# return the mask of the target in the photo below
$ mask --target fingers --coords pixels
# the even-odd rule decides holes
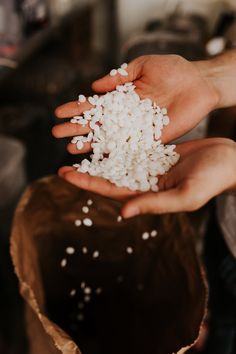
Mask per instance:
[[[99,177],[93,177],[87,174],[77,172],[71,167],[63,166],[65,167],[60,168],[58,172],[59,176],[63,178],[67,181],[82,189],[84,189],[104,196],[109,197],[120,200],[128,198],[137,194],[137,192],[130,191],[126,188],[119,188],[107,180]]]
[[[87,101],[83,103],[78,103],[78,101],[72,101],[74,102],[69,102],[60,106],[56,108],[55,113],[56,117],[59,118],[70,118],[83,113],[84,111],[89,110],[93,107],[88,101]]]
[[[115,89],[117,85],[122,85],[126,83],[127,82],[135,81],[136,80],[140,77],[142,69],[143,63],[143,57],[141,57],[136,59],[129,63],[127,68],[126,71],[128,72],[128,76],[123,76],[118,73],[118,74],[114,76],[110,76],[110,74],[107,75],[102,78],[97,80],[93,82],[92,87],[93,90],[99,93],[101,93],[114,90]]]
[[[191,198],[190,197],[188,201],[189,194],[185,188],[176,187],[178,188],[170,189],[171,190],[155,193],[146,193],[134,198],[126,203],[122,209],[122,214],[124,218],[129,218],[141,214],[156,214],[173,213],[177,212],[195,210],[193,205],[189,202]]]
[[[78,150],[76,146],[76,144],[69,143],[67,146],[67,149],[69,153],[74,155],[78,154],[82,154],[87,153],[90,151],[91,151],[91,143],[84,143],[84,145],[82,149]]]
[[[88,134],[91,130],[87,124],[84,128],[82,125],[67,122],[67,123],[55,125],[52,129],[52,133],[54,137],[59,138],[70,137],[75,136]]]

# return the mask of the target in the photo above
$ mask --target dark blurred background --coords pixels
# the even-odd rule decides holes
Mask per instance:
[[[9,240],[12,218],[17,202],[26,186],[34,180],[43,176],[56,173],[59,166],[75,162],[75,157],[70,157],[66,151],[66,139],[58,141],[51,136],[51,127],[58,123],[54,116],[54,108],[67,101],[76,100],[79,93],[91,94],[91,82],[123,62],[145,54],[179,54],[190,60],[197,60],[210,57],[236,46],[236,1],[194,0],[190,1],[136,0],[0,0],[0,354],[27,354],[27,342],[24,330],[24,314],[22,301],[18,293],[18,285],[12,269],[9,252]],[[236,136],[236,108],[214,112],[214,120],[211,116],[181,140],[216,135],[231,137]],[[201,237],[205,223],[205,215],[204,211],[192,216]]]

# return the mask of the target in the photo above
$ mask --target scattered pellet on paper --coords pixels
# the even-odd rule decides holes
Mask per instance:
[[[69,255],[71,255],[75,253],[75,248],[73,247],[67,247],[66,249],[66,253]]]
[[[76,289],[72,289],[70,292],[70,296],[73,297],[76,295]]]
[[[61,260],[61,264],[60,262],[62,268],[64,268],[67,264],[67,258],[66,260],[65,258]]]

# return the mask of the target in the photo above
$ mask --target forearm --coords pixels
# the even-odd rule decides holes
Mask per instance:
[[[199,69],[208,82],[215,90],[218,97],[218,103],[216,108],[221,108],[228,107],[236,105],[236,49],[230,50],[229,51],[210,60],[195,62],[196,65]]]

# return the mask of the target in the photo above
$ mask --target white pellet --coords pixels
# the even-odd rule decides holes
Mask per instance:
[[[75,248],[73,247],[67,247],[66,249],[66,253],[70,255],[74,254],[75,252]]]
[[[85,303],[86,302],[89,302],[91,299],[92,298],[88,295],[87,294],[84,298]]]
[[[84,319],[84,315],[82,314],[78,314],[77,317],[78,321],[83,321]]]
[[[126,250],[128,254],[132,254],[133,252],[133,248],[131,247],[127,247]]]
[[[94,203],[93,202],[90,198],[87,202],[87,205],[90,206]]]
[[[70,292],[70,296],[73,297],[76,295],[76,289],[72,289]]]
[[[117,75],[117,70],[116,69],[112,69],[110,72],[110,76],[114,76]]]
[[[118,69],[118,73],[122,76],[128,76],[128,72],[124,69],[120,68]]]
[[[123,282],[124,279],[123,276],[122,277],[121,275],[117,277],[117,282],[119,283]]]
[[[96,292],[97,296],[98,295],[102,293],[102,288],[97,288],[95,292]]]
[[[75,226],[79,227],[80,226],[82,225],[82,221],[78,219],[76,219],[75,222]]]
[[[120,214],[117,218],[117,222],[121,222],[122,220],[122,216]]]
[[[67,264],[67,258],[66,260],[65,258],[61,260],[61,266],[62,268],[66,266]]]
[[[87,247],[83,247],[82,249],[82,253],[85,254],[89,253],[88,252],[88,251]]]
[[[89,208],[87,206],[83,206],[82,208],[82,212],[85,213],[89,213]]]
[[[127,69],[128,65],[127,63],[123,63],[121,66],[122,69]]]
[[[161,111],[163,115],[166,115],[167,113],[167,109],[166,108],[162,108]]]
[[[92,226],[93,224],[92,220],[90,218],[86,218],[83,220],[83,224],[88,227]]]
[[[98,252],[100,251],[94,251],[93,254],[93,258],[98,258],[100,253]]]
[[[84,293],[87,295],[91,294],[92,291],[90,287],[85,287],[84,289]]]
[[[78,307],[79,309],[83,309],[85,307],[84,303],[80,302],[79,304],[78,302]]]
[[[156,237],[158,233],[157,230],[152,230],[150,234],[152,238],[153,237]]]
[[[81,288],[84,289],[86,285],[85,282],[81,282]]]
[[[82,103],[86,102],[86,97],[84,95],[80,94],[78,98],[78,100],[81,104]]]
[[[82,149],[84,145],[82,141],[78,141],[76,144],[76,148],[79,150],[81,150]]]
[[[147,240],[149,237],[149,233],[148,232],[144,232],[142,235],[142,239],[145,240]]]

